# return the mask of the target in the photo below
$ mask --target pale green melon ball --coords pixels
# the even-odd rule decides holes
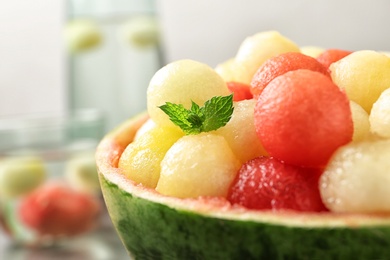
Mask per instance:
[[[360,105],[353,101],[350,101],[350,105],[351,109],[353,124],[354,129],[353,134],[352,140],[355,141],[359,141],[363,140],[369,135],[370,131],[370,127],[369,116],[368,114]]]
[[[167,152],[161,163],[161,167],[160,178],[157,185],[156,190],[162,194],[182,198],[205,196],[209,196],[226,197],[230,186],[236,175],[241,164],[233,153],[225,139],[219,135],[207,133],[203,133],[196,135],[191,135],[185,136],[178,140]]]
[[[161,125],[173,125],[169,118],[159,107],[163,105],[167,102],[178,104],[182,104],[187,109],[191,108],[192,101],[201,106],[208,100],[215,96],[228,96],[230,93],[224,80],[212,68],[205,64],[191,60],[180,60],[171,63],[165,66],[155,73],[150,82],[147,92],[147,107],[149,115],[156,124]]]
[[[251,98],[250,100],[246,100],[235,102],[234,106],[234,110],[231,118],[229,122],[224,126],[215,131],[215,133],[224,136],[230,146],[232,150],[240,161],[244,163],[249,160],[259,156],[267,154],[256,133],[254,122],[254,107],[257,101]]]
[[[369,118],[369,119],[371,126],[371,132],[385,138],[390,138],[390,88],[382,92],[378,99],[373,105]]]
[[[243,83],[249,83],[255,73],[262,64],[268,59],[279,54],[289,52],[300,52],[300,48],[292,41],[278,32],[276,31],[263,31],[246,38],[241,44],[235,57],[235,61],[245,67],[247,71],[247,78]]]
[[[331,159],[320,179],[319,185],[322,199],[325,204],[331,211],[343,213],[377,213],[390,212],[390,176],[389,172],[390,166],[390,139],[373,141],[353,142],[340,148]]]

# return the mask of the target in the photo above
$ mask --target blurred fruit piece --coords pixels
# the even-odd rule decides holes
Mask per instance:
[[[390,178],[389,174],[390,164],[390,140],[377,140],[375,141],[368,141],[351,143],[339,149],[333,156],[320,179],[320,187],[321,195],[325,204],[333,212],[376,213],[390,212]]]
[[[80,191],[87,192],[92,194],[96,194],[100,192],[100,187],[94,154],[86,153],[75,155],[67,161],[66,165],[65,174],[66,177],[71,186]]]
[[[85,19],[75,19],[70,21],[69,21],[65,28],[65,39],[68,50],[72,53],[77,53],[89,50],[94,48],[98,46],[102,41],[102,36],[98,26],[94,21]]]
[[[261,142],[269,155],[293,165],[311,167],[324,166],[332,154],[338,147],[352,141],[353,125],[349,101],[344,93],[334,84],[330,78],[321,73],[308,70],[295,70],[284,74],[271,81],[259,97],[255,108],[254,117],[256,130]]]
[[[360,105],[369,113],[370,113],[373,104],[384,90],[390,87],[390,58],[381,53],[369,50],[363,50],[359,51],[356,51],[334,63],[330,66],[331,76],[336,85],[345,90],[350,100],[354,101]]]
[[[385,138],[390,138],[390,85],[389,88],[381,93],[381,94],[378,99],[373,105],[371,112],[369,116],[369,121],[371,125],[371,132]]]
[[[246,38],[241,44],[235,57],[235,62],[242,65],[245,69],[247,73],[247,78],[241,82],[249,84],[253,76],[260,66],[267,60],[272,57],[282,53],[289,52],[300,52],[299,47],[293,42],[289,39],[282,35],[276,31],[264,31],[251,36]]]
[[[23,195],[30,192],[44,182],[47,174],[44,163],[42,159],[38,157],[7,157],[9,158],[0,159],[0,197],[10,198]]]
[[[127,23],[123,24],[120,33],[121,33],[120,37],[124,39],[126,43],[127,43],[138,48],[143,48],[157,45],[159,41],[159,31],[158,24],[156,18],[152,16],[142,15],[132,17]]]
[[[283,209],[288,209],[302,211],[325,211],[326,209],[322,202],[318,187],[318,180],[321,173],[320,169],[303,168],[286,164],[281,161],[271,157],[259,157],[245,163],[239,171],[229,191],[228,200],[234,204],[238,204],[250,209],[272,209],[276,210]]]
[[[238,62],[233,58],[219,64],[215,67],[215,71],[227,82],[239,82],[245,84],[249,84],[253,75],[244,67],[244,65]]]
[[[259,96],[265,87],[275,78],[289,71],[301,69],[305,69],[319,72],[329,77],[329,71],[320,63],[314,58],[297,52],[286,52],[273,57],[265,61],[256,72],[252,79],[250,86],[251,86],[251,91],[255,99]]]
[[[327,68],[333,63],[343,58],[352,53],[352,51],[337,49],[327,49],[319,55],[316,59]]]
[[[100,207],[99,202],[91,195],[77,191],[67,186],[55,183],[45,183],[32,193],[22,199],[18,211],[21,222],[41,235],[58,236],[73,236],[84,232],[95,226]]]
[[[233,93],[233,101],[237,102],[238,101],[252,99],[253,97],[253,96],[250,90],[250,85],[238,82],[227,82],[227,86],[229,90]]]

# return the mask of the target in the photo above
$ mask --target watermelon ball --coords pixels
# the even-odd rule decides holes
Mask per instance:
[[[266,86],[275,78],[289,71],[300,69],[306,69],[310,70],[317,71],[325,75],[330,77],[328,69],[322,65],[319,61],[312,57],[298,52],[287,52],[289,53],[284,53],[269,59],[260,66],[253,77],[251,83],[251,91],[254,97],[257,98]]]
[[[326,209],[321,199],[318,186],[318,183],[321,173],[320,169],[298,167],[298,166],[289,165],[275,158],[269,157],[258,157],[243,164],[229,190],[228,199],[231,203],[240,205],[250,209],[271,209],[275,210],[286,209],[301,211],[325,211]]]
[[[349,101],[345,93],[336,86],[329,77],[321,73],[308,70],[294,70],[286,73],[274,79],[264,90],[257,100],[254,117],[256,132],[268,154],[290,164],[309,167],[317,167],[324,166],[337,148],[351,141],[353,133],[353,121]]]
[[[250,85],[243,83],[231,81],[232,82],[227,82],[227,86],[229,90],[233,93],[233,101],[237,102],[238,101],[246,100],[254,98],[250,90]]]
[[[89,230],[93,227],[97,220],[100,210],[100,204],[97,198],[89,194],[76,191],[67,186],[49,182],[39,187],[27,196],[22,198],[21,202],[18,209],[18,214],[20,219],[23,224],[35,231],[42,236],[46,235],[55,237],[60,236],[74,236]]]
[[[337,49],[327,49],[319,55],[316,59],[327,68],[333,63],[343,58],[352,53],[352,51]]]

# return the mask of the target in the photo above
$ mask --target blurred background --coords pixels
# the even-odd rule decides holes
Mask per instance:
[[[234,56],[240,44],[246,37],[265,30],[276,30],[299,45],[354,50],[367,49],[390,51],[390,34],[388,34],[390,1],[380,0],[369,3],[363,0],[335,1],[284,0],[268,1],[248,0],[244,2],[230,0],[196,1],[164,0],[41,0],[29,1],[15,0],[0,2],[0,222],[4,226],[0,234],[0,259],[127,259],[126,254],[114,232],[105,211],[99,190],[93,156],[94,149],[104,134],[126,119],[146,109],[146,89],[150,79],[157,70],[166,63],[179,59],[190,58],[206,63],[213,67]],[[80,208],[87,208],[89,212],[74,212],[87,223],[94,222],[93,227],[75,227],[76,239],[58,238],[54,236],[41,237],[36,233],[47,228],[36,220],[46,221],[44,214],[38,212],[33,204],[37,195],[52,199],[58,196],[85,202]],[[58,181],[67,185],[63,187],[50,183]],[[60,230],[63,221],[54,218]],[[42,189],[41,193],[35,194],[37,187]],[[62,240],[59,247],[56,240]]]

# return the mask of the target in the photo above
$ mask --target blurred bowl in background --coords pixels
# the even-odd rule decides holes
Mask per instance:
[[[50,245],[58,241],[83,234],[99,226],[99,217],[105,207],[103,207],[94,157],[95,149],[105,130],[105,119],[102,113],[94,109],[80,110],[62,117],[46,115],[29,115],[18,117],[0,119],[0,217],[3,228],[13,242],[24,245]]]

